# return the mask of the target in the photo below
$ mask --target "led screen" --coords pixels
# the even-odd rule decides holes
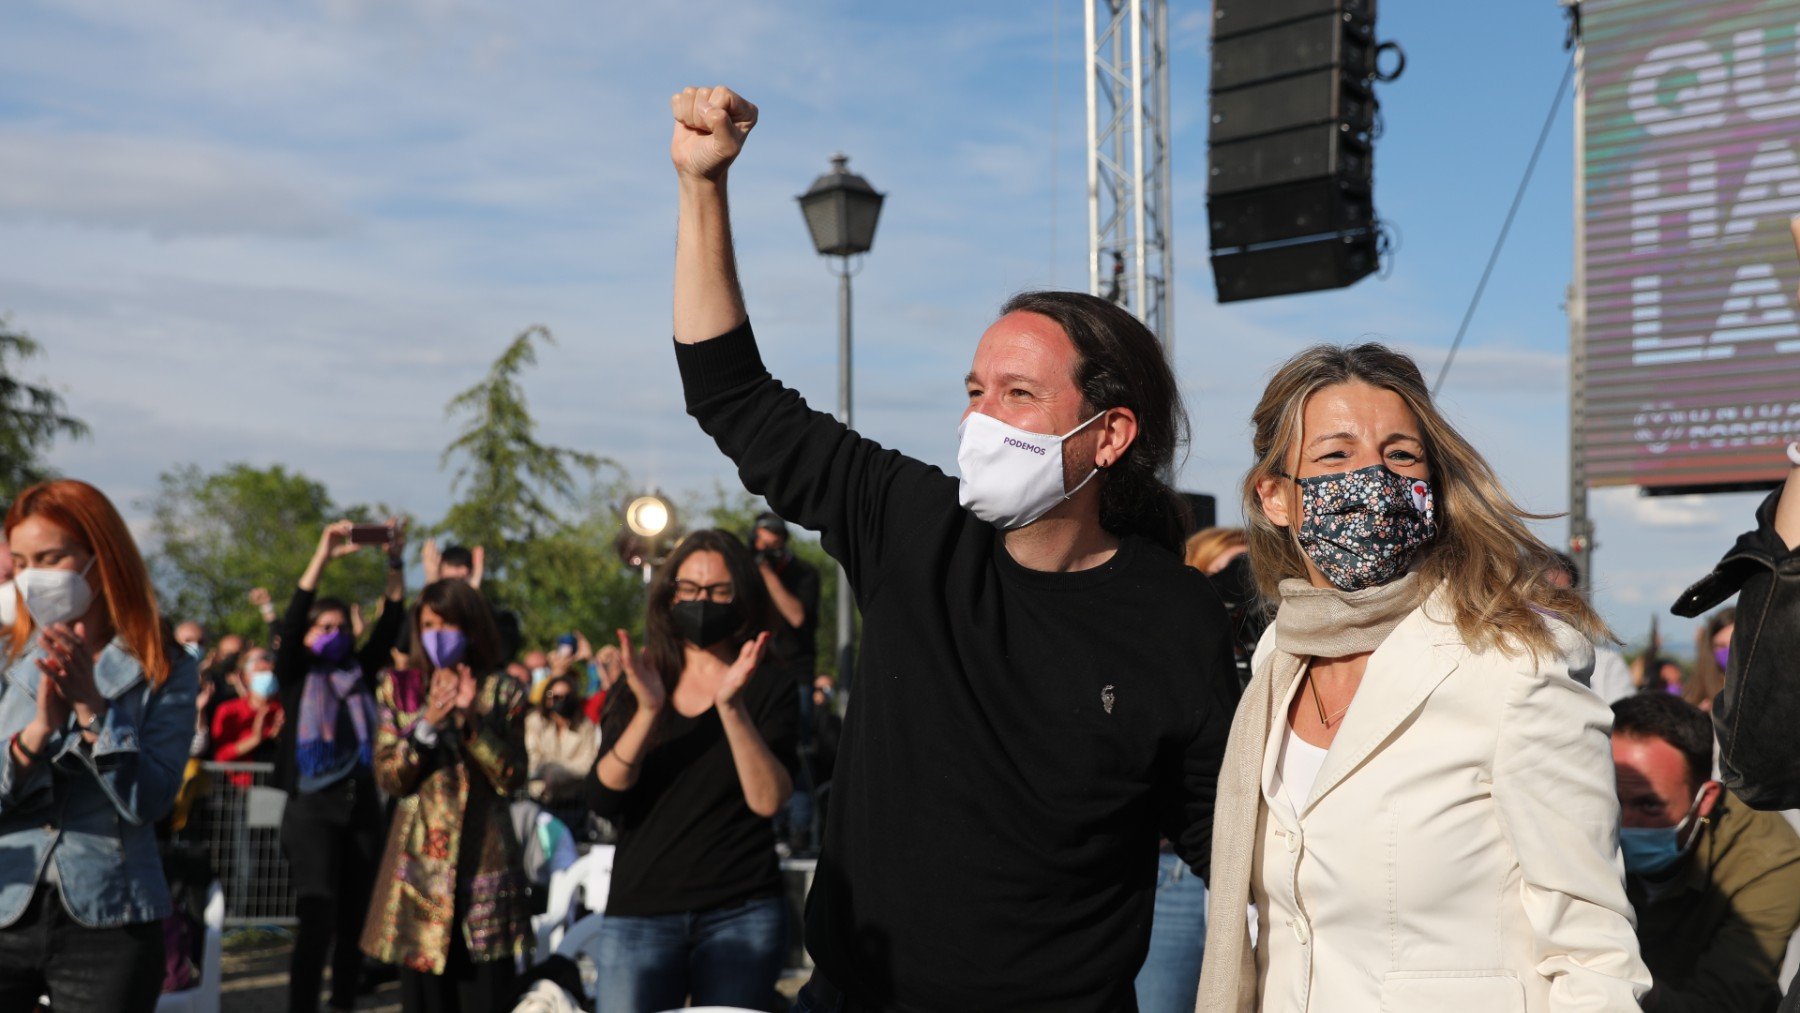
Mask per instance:
[[[1772,481],[1787,470],[1780,446],[1800,436],[1800,324],[1794,308],[1800,273],[1788,222],[1800,209],[1800,64],[1795,55],[1800,6],[1791,0],[1586,0],[1581,4],[1584,51],[1582,238],[1576,255],[1585,293],[1587,354],[1585,454],[1589,483],[1658,489],[1730,486]]]

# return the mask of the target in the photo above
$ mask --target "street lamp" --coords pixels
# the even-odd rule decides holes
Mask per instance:
[[[816,249],[821,256],[836,258],[831,267],[839,279],[839,420],[847,427],[853,426],[852,412],[851,277],[855,272],[850,259],[870,251],[884,197],[863,178],[847,170],[848,156],[840,153],[831,157],[831,170],[817,178],[805,194],[797,198]],[[847,576],[840,566],[837,602],[837,673],[847,685],[850,674],[850,649],[853,619],[853,606]]]

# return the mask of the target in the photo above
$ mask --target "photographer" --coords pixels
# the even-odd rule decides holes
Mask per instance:
[[[774,660],[804,676],[815,672],[816,646],[821,576],[816,568],[795,556],[789,547],[789,532],[785,523],[777,514],[766,512],[756,517],[751,543],[758,569],[776,612],[781,619],[772,638]]]
[[[273,669],[285,718],[279,731],[274,784],[290,794],[283,813],[280,837],[297,900],[298,925],[290,968],[289,1011],[295,1013],[316,1009],[328,949],[332,968],[331,1005],[338,1010],[353,1008],[362,958],[356,944],[368,903],[384,825],[377,797],[373,766],[377,724],[375,677],[385,666],[400,632],[404,594],[403,528],[391,521],[384,547],[388,562],[384,608],[359,650],[351,633],[350,605],[340,599],[316,595],[326,565],[363,547],[351,541],[353,525],[347,519],[326,526],[306,571],[300,576],[284,617]]]

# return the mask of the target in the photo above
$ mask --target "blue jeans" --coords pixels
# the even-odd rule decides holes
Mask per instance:
[[[785,906],[781,897],[769,897],[722,908],[660,916],[607,916],[602,921],[597,945],[598,1013],[651,1013],[683,1007],[691,1000],[694,1006],[734,1006],[755,1009],[767,1008],[783,966],[787,939]]]
[[[1159,856],[1159,871],[1149,951],[1134,983],[1141,1013],[1192,1013],[1195,1004],[1205,938],[1207,893],[1204,882],[1176,855],[1165,853]]]

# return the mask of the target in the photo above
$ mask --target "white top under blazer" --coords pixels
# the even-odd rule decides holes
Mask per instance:
[[[1221,775],[1219,811],[1229,814],[1215,828],[1212,925],[1244,924],[1226,908],[1252,900],[1257,907],[1258,941],[1252,960],[1247,938],[1210,940],[1198,1009],[1205,1013],[1547,1013],[1632,1011],[1652,981],[1640,958],[1617,845],[1618,810],[1610,748],[1610,709],[1568,674],[1592,664],[1592,648],[1575,630],[1553,621],[1558,654],[1535,659],[1467,648],[1453,626],[1428,617],[1445,614],[1436,598],[1404,619],[1369,660],[1364,679],[1302,803],[1291,806],[1278,784],[1287,721],[1301,666],[1275,651],[1272,626],[1254,655],[1253,672],[1266,686],[1246,692],[1246,706],[1264,701],[1265,714],[1238,713]]]

